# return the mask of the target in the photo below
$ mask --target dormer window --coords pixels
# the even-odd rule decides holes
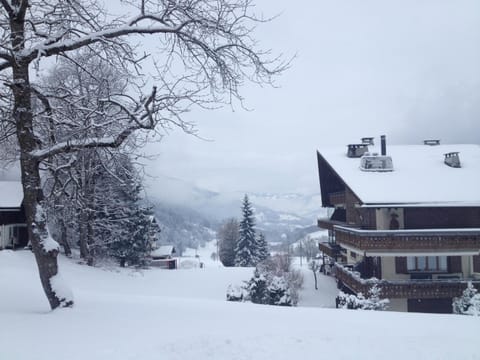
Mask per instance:
[[[368,144],[362,144],[364,143],[360,144],[350,144],[346,147],[348,147],[347,153],[347,157],[352,158],[358,158],[365,154],[367,151],[368,153]]]
[[[361,157],[360,169],[363,171],[372,172],[384,172],[393,171],[393,162],[391,156],[383,155],[379,155],[376,153],[371,154],[367,153]]]
[[[438,139],[427,139],[423,141],[425,146],[426,145],[433,146],[440,145],[440,140]]]

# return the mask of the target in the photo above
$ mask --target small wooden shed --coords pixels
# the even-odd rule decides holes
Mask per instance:
[[[14,249],[23,248],[28,245],[28,236],[25,213],[23,205],[23,188],[21,182],[17,181],[0,181],[0,250],[5,249]]]
[[[177,260],[178,259],[174,258],[176,251],[173,245],[162,245],[153,250],[150,255],[152,259],[151,261],[151,265],[157,267],[168,269],[177,269]]]

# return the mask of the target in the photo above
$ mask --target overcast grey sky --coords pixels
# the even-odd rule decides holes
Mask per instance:
[[[256,8],[268,15],[281,14],[279,18],[258,28],[258,38],[264,48],[271,48],[288,56],[298,54],[291,67],[278,81],[279,88],[260,88],[250,85],[245,87],[242,92],[251,111],[224,109],[217,111],[193,111],[188,119],[196,122],[201,136],[213,140],[208,142],[177,132],[172,133],[159,144],[150,145],[146,151],[159,154],[156,160],[148,164],[147,171],[153,175],[162,174],[178,178],[215,191],[318,193],[318,179],[315,154],[317,147],[329,144],[343,145],[365,136],[385,134],[390,143],[414,143],[426,138],[440,138],[444,142],[479,143],[480,85],[480,0],[317,0],[313,1],[259,0]],[[155,190],[161,188],[161,183],[153,181]]]

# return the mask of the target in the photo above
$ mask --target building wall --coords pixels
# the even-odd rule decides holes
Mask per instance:
[[[480,227],[480,207],[462,208],[457,208],[451,207],[445,208],[437,207],[439,208],[432,207],[434,208],[405,208],[405,228],[410,229],[444,228],[473,228]]]
[[[399,225],[399,229],[404,229],[404,209],[400,208],[381,208],[375,210],[376,218],[376,230],[390,230],[390,224],[392,217],[392,213],[397,215],[396,219]]]
[[[464,277],[470,277],[474,274],[473,267],[473,256],[469,255],[465,255],[463,256],[462,257],[462,273]]]
[[[349,250],[347,250],[347,264],[354,264],[361,261],[363,258],[363,254]]]
[[[399,274],[396,272],[395,257],[381,257],[382,271],[382,279],[389,280],[406,280],[410,279],[410,275],[408,274]]]
[[[360,208],[357,206],[361,204],[359,200],[351,190],[347,188],[345,191],[345,198],[346,218],[347,224],[357,225],[361,224]]]
[[[389,299],[390,301],[388,309],[389,311],[408,312],[407,299],[399,298],[397,299]]]

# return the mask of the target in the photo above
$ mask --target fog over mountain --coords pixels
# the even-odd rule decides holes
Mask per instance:
[[[240,218],[241,214],[240,208],[245,193],[241,192],[220,193],[201,188],[182,180],[166,176],[156,178],[146,190],[149,201],[155,206],[155,212],[160,225],[167,228],[162,237],[163,242],[185,242],[177,237],[182,236],[190,246],[203,243],[213,234],[204,229],[215,231],[222,220],[232,217]],[[305,195],[294,193],[283,194],[267,193],[248,193],[255,212],[257,230],[265,233],[269,242],[291,242],[296,241],[298,236],[303,236],[305,228],[310,228],[316,224],[316,219],[325,214],[325,209],[321,208],[320,194]],[[192,224],[198,225],[196,229]]]

